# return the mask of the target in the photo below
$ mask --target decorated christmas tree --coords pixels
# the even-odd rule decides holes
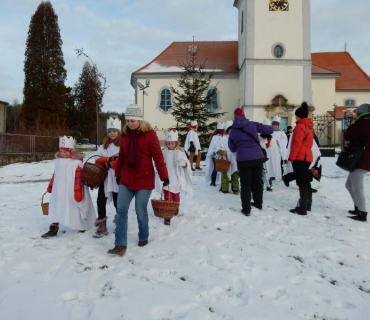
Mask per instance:
[[[196,120],[198,124],[199,137],[201,145],[208,146],[210,134],[216,129],[216,119],[220,118],[226,112],[214,112],[214,106],[217,105],[217,85],[210,87],[211,80],[213,76],[212,72],[206,71],[205,66],[205,62],[201,63],[198,62],[198,56],[201,48],[194,43],[189,48],[186,62],[180,60],[180,65],[183,71],[176,87],[171,85],[173,96],[173,105],[172,114],[177,123],[177,129],[179,132],[180,143],[184,143],[188,127],[192,120]]]

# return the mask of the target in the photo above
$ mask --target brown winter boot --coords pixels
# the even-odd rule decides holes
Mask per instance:
[[[147,245],[148,244],[148,240],[141,240],[143,241],[139,241],[138,244],[139,247],[143,247]]]
[[[108,250],[107,253],[112,254],[118,255],[122,257],[125,253],[127,249],[127,247],[125,246],[121,246],[117,245],[112,249]]]
[[[47,239],[51,237],[53,237],[57,236],[58,231],[59,229],[58,224],[51,224],[49,228],[49,231],[46,233],[40,236],[43,237],[41,238]]]

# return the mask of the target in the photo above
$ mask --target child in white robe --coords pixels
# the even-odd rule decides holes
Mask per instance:
[[[241,194],[239,192],[240,187],[239,178],[239,174],[237,166],[236,158],[235,154],[230,151],[228,144],[229,134],[232,128],[233,121],[229,121],[225,122],[224,127],[226,133],[219,141],[216,149],[216,153],[222,152],[227,154],[227,160],[231,161],[229,168],[227,172],[221,174],[221,187],[220,191],[224,193],[229,193],[230,183],[231,181],[231,187],[233,194],[237,195]]]
[[[184,151],[180,150],[178,146],[178,132],[174,129],[170,129],[165,132],[165,147],[162,148],[164,158],[167,168],[169,176],[170,185],[163,188],[164,196],[165,200],[170,201],[180,202],[180,191],[185,192],[186,199],[192,198],[193,194],[192,185],[192,174],[190,164]],[[162,184],[158,174],[156,171],[156,181],[155,188],[158,193],[161,193]],[[170,219],[164,219],[164,225],[170,225]]]
[[[201,147],[198,134],[197,132],[198,128],[198,124],[196,120],[192,121],[189,127],[184,146],[185,150],[189,156],[190,167],[192,171],[199,170],[203,170],[200,168],[201,156]],[[196,162],[195,169],[193,168],[193,164],[194,160]]]
[[[102,157],[98,159],[97,158],[96,163],[103,166],[108,172],[107,176],[103,184],[99,187],[97,201],[98,219],[94,222],[97,228],[93,237],[98,238],[108,235],[106,209],[106,205],[113,201],[113,204],[117,213],[117,205],[118,189],[119,187],[116,181],[115,174],[115,169],[118,157],[120,145],[121,125],[121,121],[117,118],[110,117],[107,122],[107,136],[102,144],[96,152]]]
[[[223,122],[219,122],[218,124],[217,122],[217,128],[213,136],[212,137],[211,142],[208,149],[206,157],[206,170],[205,181],[212,186],[216,186],[216,182],[219,178],[219,174],[218,173],[215,169],[215,164],[216,150],[219,143],[223,136],[225,131],[224,128],[224,124]]]
[[[59,229],[59,224],[62,224],[75,230],[79,230],[79,232],[83,232],[92,228],[95,220],[95,212],[90,195],[89,190],[87,186],[82,186],[81,178],[82,166],[82,157],[76,154],[74,147],[75,143],[73,137],[61,137],[59,151],[56,156],[54,173],[47,190],[51,195],[49,203],[49,211],[48,215],[50,226],[49,231],[41,236],[45,239],[56,236]]]

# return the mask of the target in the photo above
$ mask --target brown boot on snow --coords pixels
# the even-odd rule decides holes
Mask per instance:
[[[127,247],[125,246],[121,246],[117,245],[112,249],[108,250],[107,253],[112,254],[118,255],[122,257],[125,253],[127,249]]]
[[[59,228],[57,224],[51,224],[48,232],[40,236],[43,237],[41,238],[47,239],[51,237],[53,237],[57,236],[57,235]]]

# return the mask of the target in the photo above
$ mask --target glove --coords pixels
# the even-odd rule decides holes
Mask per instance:
[[[319,171],[314,167],[310,169],[311,174],[315,177],[318,178],[319,176]]]
[[[181,167],[185,167],[186,166],[186,162],[184,160],[180,159],[176,159],[176,161],[177,165]]]
[[[102,166],[103,165],[108,161],[108,158],[107,157],[103,157],[98,159],[94,162],[97,164]]]
[[[167,186],[171,183],[170,182],[168,178],[164,179],[161,179],[161,180],[163,183],[163,187]]]
[[[286,164],[288,163],[288,160],[284,160],[283,163]]]
[[[116,177],[116,181],[119,186],[120,183],[120,177]]]
[[[79,190],[75,190],[74,195],[74,197],[77,202],[81,202],[83,197],[82,191],[81,189]]]
[[[190,152],[195,152],[196,149],[192,140],[190,143],[190,146],[188,150]]]

